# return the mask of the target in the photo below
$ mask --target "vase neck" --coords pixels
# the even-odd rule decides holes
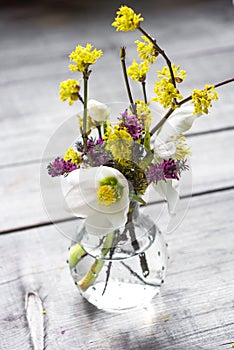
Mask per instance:
[[[124,259],[139,254],[153,243],[157,230],[156,226],[149,216],[142,214],[142,208],[137,201],[131,201],[130,204],[126,224],[121,228],[115,230],[103,236],[99,236],[91,235],[86,232],[84,227],[78,239],[81,243],[85,251],[90,255],[99,259],[108,260]],[[105,245],[104,251],[103,249],[103,245]]]

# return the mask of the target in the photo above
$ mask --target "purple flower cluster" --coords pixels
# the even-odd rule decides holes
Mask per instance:
[[[103,145],[104,142],[102,138],[97,138],[99,139],[95,140],[91,138],[87,140],[87,149],[88,151],[92,151],[93,148],[100,145]],[[79,141],[79,142],[76,143],[76,145],[77,151],[84,154],[86,150],[85,149],[83,143]]]
[[[156,183],[161,180],[164,180],[164,173],[163,168],[161,164],[157,164],[155,165],[151,164],[148,171],[146,175],[147,181],[150,185],[151,182],[156,182]]]
[[[173,159],[168,159],[170,160],[164,160],[161,164],[165,177],[166,178],[175,179],[179,180],[178,173],[179,175],[179,170],[177,164]]]
[[[127,108],[125,111],[119,119],[120,121],[120,125],[126,127],[127,130],[134,140],[139,139],[143,132],[143,128],[141,123],[139,122],[138,118],[134,115],[132,115],[128,116],[127,112]]]
[[[87,147],[88,151],[86,155],[85,154],[85,152],[83,144],[79,142],[76,145],[78,151],[83,153],[84,154],[83,161],[91,165],[92,166],[99,166],[104,164],[113,158],[110,152],[105,149],[105,145],[103,139],[99,138],[95,140],[91,138],[87,140]]]
[[[97,140],[89,139],[87,141],[87,146],[89,151],[90,151],[94,148],[99,145],[103,145],[104,142],[102,138],[98,138]]]
[[[176,162],[172,159],[168,159],[170,160],[165,160],[160,164],[151,164],[148,171],[146,175],[147,180],[149,184],[152,182],[156,182],[167,179],[175,179],[179,180],[180,169],[180,165],[178,161]]]
[[[77,169],[77,167],[73,162],[72,164],[71,160],[66,161],[63,159],[59,157],[57,157],[52,163],[51,161],[47,167],[48,171],[48,174],[54,177],[63,175]]]

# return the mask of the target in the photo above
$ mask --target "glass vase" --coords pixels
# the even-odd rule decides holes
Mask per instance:
[[[115,230],[102,237],[88,234],[85,229],[85,224],[83,219],[79,220],[80,222],[75,241],[73,241],[69,250],[69,263],[72,276],[79,291],[82,296],[98,308],[108,311],[121,311],[143,306],[148,304],[154,296],[158,294],[161,286],[164,282],[168,259],[167,250],[167,245],[164,240],[162,234],[157,226],[149,216],[142,213],[139,205],[135,203],[129,211],[127,223],[121,229]]]

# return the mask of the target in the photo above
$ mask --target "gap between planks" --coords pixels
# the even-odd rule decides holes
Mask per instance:
[[[51,225],[63,223],[77,220],[77,217],[66,217],[68,218],[58,219],[60,220],[48,221],[50,220],[40,223],[31,225],[27,225],[11,229],[4,230],[0,231],[0,235],[1,235],[20,232],[42,227],[47,226],[51,226]],[[223,192],[230,191],[234,190],[234,186],[226,186],[228,187],[216,188],[211,190],[203,191],[198,192],[191,195],[190,194],[181,196],[180,200],[186,199],[190,197],[198,197],[210,194],[214,194],[219,192]],[[160,200],[158,201],[154,201],[147,204],[148,206],[160,204],[166,201],[164,200]]]
[[[0,169],[10,168],[20,166],[28,165],[33,164],[46,163],[51,161],[52,157],[47,158],[41,159],[42,158],[33,159],[25,161],[12,163],[1,165],[0,163]],[[187,139],[194,137],[200,136],[213,134],[225,132],[232,131],[234,130],[234,126],[229,126],[227,127],[221,127],[223,128],[209,130],[194,132],[189,133],[185,135]],[[53,157],[56,158],[57,155]]]

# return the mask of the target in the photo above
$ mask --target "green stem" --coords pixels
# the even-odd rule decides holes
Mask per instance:
[[[147,100],[146,87],[146,82],[144,81],[143,80],[142,85],[144,100],[145,104],[147,104]]]
[[[161,128],[166,121],[169,117],[174,111],[174,109],[170,108],[165,115],[153,128],[150,132],[151,137],[159,128]],[[215,84],[214,87],[217,88],[230,83],[233,82],[234,82],[234,77],[229,79],[228,79],[219,83]],[[177,103],[178,107],[179,107],[184,104],[188,102],[192,99],[192,95],[191,95],[178,102]]]
[[[83,257],[87,255],[87,254],[82,247],[80,243],[77,243],[72,246],[71,246],[69,250],[69,254],[68,261],[70,268],[74,268]]]
[[[77,282],[77,284],[82,291],[85,292],[89,287],[93,285],[93,284],[97,278],[105,262],[104,258],[105,258],[111,247],[114,236],[114,232],[112,232],[108,234],[107,235],[104,242],[103,247],[101,251],[101,258],[95,260],[90,269],[86,274],[81,280]]]

